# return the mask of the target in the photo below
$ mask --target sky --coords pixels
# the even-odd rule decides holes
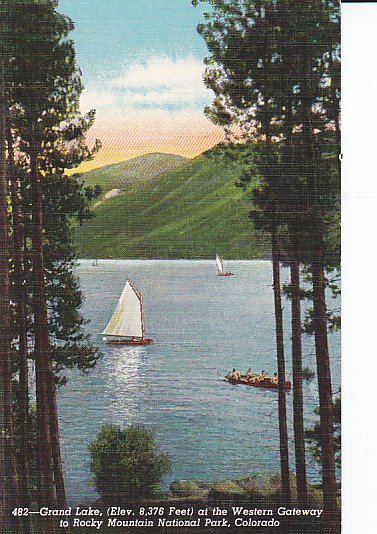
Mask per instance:
[[[104,146],[93,162],[85,163],[79,170],[85,170],[121,161],[150,152],[167,152],[189,157],[194,157],[223,139],[222,130],[215,126],[205,117],[203,108],[212,101],[213,93],[204,86],[202,79],[204,68],[203,59],[208,53],[204,41],[196,32],[196,25],[203,20],[204,6],[194,8],[188,0],[59,0],[59,11],[72,19],[76,28],[70,36],[74,39],[78,63],[82,71],[85,89],[80,102],[82,113],[94,108],[96,112],[96,120],[89,136],[89,142],[98,137]]]

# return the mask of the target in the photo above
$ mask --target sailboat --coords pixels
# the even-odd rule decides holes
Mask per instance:
[[[105,337],[103,338],[106,343],[111,344],[144,345],[152,343],[153,340],[145,337],[144,316],[142,295],[134,288],[128,279],[124,288],[114,312],[110,320],[102,333]]]
[[[220,276],[229,276],[233,275],[233,273],[224,271],[223,258],[217,254],[216,255],[216,259],[217,275]]]
[[[98,260],[96,259],[94,259],[92,265],[93,266],[98,266],[99,264],[98,265]]]

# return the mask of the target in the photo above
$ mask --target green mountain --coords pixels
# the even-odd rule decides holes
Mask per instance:
[[[89,171],[85,175],[85,183],[92,186],[100,184],[104,191],[108,191],[114,188],[123,188],[136,181],[153,178],[163,173],[178,167],[189,161],[188,159],[177,155],[161,153],[151,153],[119,163],[110,165]]]
[[[245,202],[243,191],[235,186],[239,171],[233,166],[215,162],[204,156],[189,160],[168,154],[149,154],[120,164],[107,166],[84,174],[84,182],[89,185],[101,184],[104,192],[94,209],[95,217],[76,229],[75,239],[79,257],[84,258],[212,258],[217,251],[226,258],[251,258],[266,257],[268,248],[266,239],[254,231],[248,216],[249,208]]]

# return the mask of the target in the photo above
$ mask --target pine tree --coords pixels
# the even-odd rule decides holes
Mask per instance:
[[[64,178],[64,170],[75,166],[93,154],[85,145],[85,133],[93,122],[94,113],[82,118],[78,110],[78,101],[82,88],[79,71],[76,64],[73,43],[66,38],[73,25],[70,20],[56,12],[57,1],[17,0],[9,5],[9,26],[13,35],[9,65],[11,70],[8,105],[12,113],[9,125],[8,152],[16,164],[10,162],[15,186],[19,180],[22,188],[13,188],[12,221],[16,230],[20,230],[18,218],[20,205],[23,212],[23,243],[31,241],[32,270],[30,277],[29,264],[25,262],[25,274],[31,288],[30,295],[33,309],[32,328],[36,374],[38,472],[39,476],[39,501],[42,505],[65,507],[65,492],[61,461],[56,400],[56,373],[66,366],[78,366],[84,369],[94,365],[97,355],[79,329],[84,320],[74,311],[82,303],[79,291],[71,273],[73,266],[73,253],[69,248],[68,221],[70,215],[66,203],[79,201],[77,207],[71,207],[72,216],[87,217],[87,200],[92,195],[72,179]],[[44,219],[46,213],[46,179],[52,189],[63,182],[71,186],[70,198],[55,199],[62,224],[58,238],[48,227]],[[70,295],[55,300],[60,305],[71,297],[73,316],[61,307],[51,315],[47,313],[47,301],[54,299],[51,278],[65,277],[65,292],[73,291]],[[60,244],[53,259],[46,260],[47,242],[49,235],[51,246]],[[15,288],[19,277],[20,257],[15,253],[14,264]],[[56,339],[64,338],[68,343],[62,348],[51,344],[55,332]],[[27,418],[25,401],[19,414],[24,424]],[[27,394],[24,388],[20,388],[26,402]],[[76,356],[71,353],[82,345]],[[22,294],[23,302],[24,307],[27,294]],[[54,373],[53,358],[58,366]],[[20,246],[20,231],[16,239]],[[19,377],[22,383],[22,364]],[[60,323],[61,333],[56,335]],[[22,476],[26,476],[24,464]]]
[[[306,7],[294,0],[262,1],[234,0],[206,0],[212,7],[199,31],[205,39],[212,55],[207,60],[206,83],[216,93],[213,105],[206,110],[210,118],[225,126],[228,139],[250,145],[251,162],[242,182],[250,182],[253,166],[257,165],[262,181],[252,190],[253,218],[265,230],[276,226],[284,259],[291,266],[292,282],[294,402],[296,465],[300,503],[306,500],[305,453],[303,433],[300,304],[299,263],[312,265],[313,298],[318,379],[324,439],[323,468],[324,505],[327,531],[333,530],[332,518],[337,508],[334,464],[331,437],[332,416],[331,381],[327,340],[327,319],[325,295],[325,268],[337,261],[328,245],[328,237],[332,232],[331,225],[336,225],[339,191],[338,174],[333,164],[339,141],[339,85],[338,81],[339,45],[339,23],[338,2],[316,0]]]
[[[24,228],[21,222],[21,207],[18,178],[14,162],[13,139],[11,130],[8,125],[7,132],[8,164],[12,218],[13,246],[12,254],[14,275],[13,288],[14,300],[16,304],[16,319],[18,344],[19,368],[19,393],[18,402],[20,407],[19,414],[19,426],[21,435],[20,446],[20,457],[21,463],[19,472],[20,484],[20,505],[30,507],[29,455],[30,446],[29,441],[29,389],[28,352],[27,339],[28,331],[27,308],[27,299],[24,244],[25,240]]]
[[[6,131],[8,115],[8,111],[6,106],[8,90],[9,33],[6,25],[8,17],[8,5],[5,1],[0,6],[0,46],[1,50],[0,63],[0,424],[0,509],[0,530],[5,532],[10,528],[16,527],[16,522],[10,514],[12,507],[16,505],[18,500],[18,480],[14,444],[12,412],[12,398],[11,331],[10,280],[9,273],[10,255],[8,211],[7,199],[8,195],[8,178],[6,158]]]
[[[1,57],[0,71],[0,188],[0,284],[0,381],[1,434],[0,461],[0,487],[1,491],[0,512],[0,528],[5,533],[11,502],[11,497],[13,488],[11,455],[12,444],[11,395],[11,364],[10,311],[9,252],[8,229],[7,196],[6,149],[6,132],[5,88],[4,61]]]
[[[276,136],[280,135],[280,128],[276,119],[281,113],[278,100],[273,96],[280,92],[280,73],[278,63],[274,61],[276,42],[273,20],[275,8],[272,2],[251,2],[235,1],[230,3],[223,0],[207,0],[212,7],[212,11],[206,15],[207,23],[199,25],[198,30],[205,40],[211,54],[207,61],[208,66],[205,81],[215,94],[214,104],[206,112],[213,121],[228,128],[228,137],[237,139],[237,135],[232,135],[231,124],[237,124],[236,132],[240,130],[248,140],[258,141],[262,148],[258,156],[260,164],[259,171],[266,183],[270,184],[274,174],[272,165],[276,163],[274,145]],[[254,221],[271,234],[271,241],[275,311],[277,357],[279,389],[278,401],[282,492],[285,503],[289,505],[291,498],[289,471],[289,459],[285,388],[285,364],[280,275],[280,245],[279,241],[281,182],[279,175],[275,184],[269,188],[270,197],[264,201],[264,215],[260,218],[260,212]]]
[[[334,69],[334,62],[327,59],[333,56],[335,43],[334,39],[338,26],[338,6],[333,3],[319,1],[312,4],[312,11],[302,10],[295,2],[292,6],[293,17],[303,29],[296,36],[298,69],[300,74],[298,83],[297,108],[298,117],[302,125],[301,158],[306,162],[307,170],[303,172],[309,200],[306,224],[310,226],[310,234],[308,238],[309,252],[309,260],[312,272],[313,294],[314,327],[322,436],[322,465],[324,508],[327,533],[336,531],[337,494],[335,468],[333,434],[333,405],[327,327],[327,311],[325,291],[325,282],[326,254],[325,241],[329,225],[334,223],[333,213],[339,196],[339,187],[336,168],[326,167],[326,163],[336,158],[338,128],[339,124],[337,115],[326,114],[326,95],[334,97],[332,73]],[[335,120],[334,133],[331,127]]]

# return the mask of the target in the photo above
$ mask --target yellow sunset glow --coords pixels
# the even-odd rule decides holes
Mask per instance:
[[[190,158],[194,157],[223,140],[224,136],[222,129],[215,126],[201,112],[184,112],[170,113],[159,110],[143,111],[139,113],[134,111],[127,117],[100,117],[92,128],[88,137],[89,145],[93,144],[95,139],[100,139],[102,143],[102,148],[92,161],[85,162],[73,172],[85,172],[91,169],[127,160],[145,154],[155,152],[162,152],[175,154]]]

